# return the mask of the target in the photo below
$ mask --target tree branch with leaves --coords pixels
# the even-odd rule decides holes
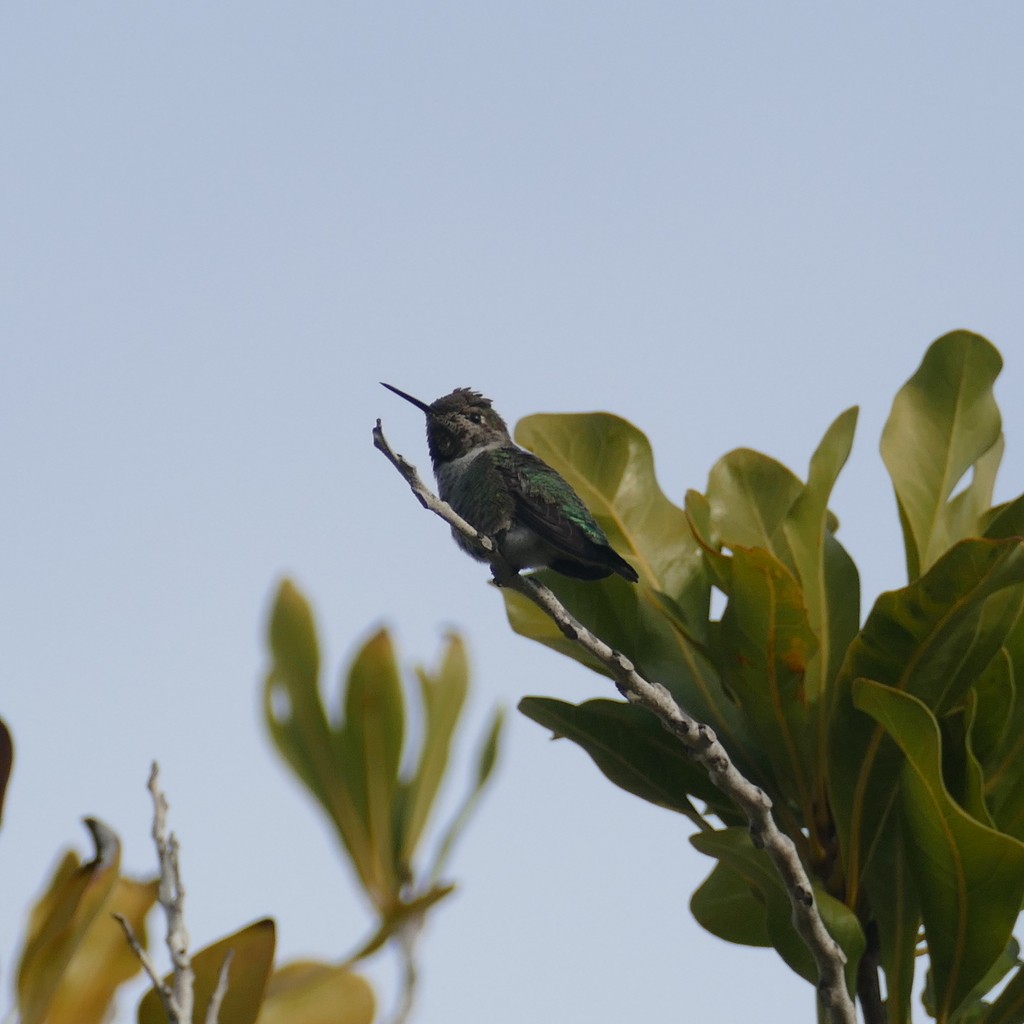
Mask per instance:
[[[692,844],[718,863],[690,903],[701,925],[726,940],[774,947],[790,967],[812,982],[833,1019],[854,1019],[841,976],[856,990],[867,1021],[909,1022],[918,953],[929,953],[924,1004],[941,1023],[1024,1021],[1024,979],[1012,934],[1024,892],[1024,706],[1016,681],[1024,677],[1024,496],[993,508],[991,495],[1004,444],[992,388],[1003,361],[987,340],[960,330],[937,340],[897,397],[883,435],[882,453],[895,490],[907,554],[908,585],[880,596],[862,624],[857,567],[837,537],[839,522],[828,506],[832,490],[852,448],[858,410],[846,410],[825,432],[803,481],[775,460],[745,448],[726,454],[711,470],[705,491],[689,490],[682,509],[665,497],[655,479],[650,444],[635,427],[609,414],[530,416],[517,427],[516,440],[560,472],[593,512],[610,541],[640,572],[638,588],[616,579],[582,583],[545,570],[523,578],[504,565],[496,546],[440,503],[375,428],[374,442],[403,474],[421,503],[449,522],[490,561],[514,629],[610,677],[627,701],[593,700],[577,706],[549,697],[525,697],[519,706],[530,718],[582,746],[611,781],[649,801],[685,814],[699,826]],[[712,590],[726,597],[721,617],[711,615]],[[985,997],[1010,975],[998,998]]]

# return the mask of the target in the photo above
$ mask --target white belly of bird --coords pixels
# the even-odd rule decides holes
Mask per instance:
[[[521,525],[516,525],[509,530],[502,539],[501,550],[507,561],[516,569],[535,568],[548,565],[554,553],[554,549],[531,528]]]

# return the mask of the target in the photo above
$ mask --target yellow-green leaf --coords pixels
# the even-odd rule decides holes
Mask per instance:
[[[230,951],[231,958],[228,970],[228,984],[218,1017],[218,1024],[255,1024],[259,1016],[273,961],[275,942],[275,926],[271,919],[262,919],[206,947],[192,956],[192,967],[195,975],[193,1020],[205,1021],[208,1006]],[[151,987],[140,1003],[138,1011],[138,1024],[166,1024],[166,1016],[159,994]],[[170,978],[169,974],[163,979],[166,985]]]
[[[833,487],[851,451],[858,412],[855,406],[841,414],[829,428],[811,459],[807,483],[786,514],[783,527],[794,561],[806,605],[809,625],[818,639],[818,650],[809,660],[807,684],[810,699],[816,700],[836,675],[844,653],[859,628],[859,578],[852,560],[836,539],[827,504]]]
[[[447,768],[451,740],[465,701],[469,680],[465,647],[460,637],[451,633],[438,670],[432,673],[422,670],[417,671],[424,714],[423,738],[416,773],[405,788],[401,832],[402,841],[400,855],[403,864],[411,863]]]
[[[717,647],[721,677],[742,711],[750,731],[756,737],[764,759],[772,766],[773,790],[804,809],[804,820],[810,820],[815,787],[812,756],[815,737],[805,686],[806,667],[817,648],[817,640],[808,623],[801,587],[784,565],[765,549],[735,546],[729,573],[729,600],[722,619]]]
[[[804,489],[804,485],[789,469],[767,455],[747,449],[738,449],[722,457],[710,471],[706,492],[709,508],[713,542],[732,549],[737,546],[765,548],[794,573],[796,568],[783,527],[788,513]]]
[[[112,917],[116,912],[129,923],[136,938],[146,948],[146,917],[157,899],[158,881],[141,882],[120,877],[116,882],[104,907],[93,919],[63,972],[47,1014],[47,1024],[99,1024],[110,1019],[109,1010],[118,987],[141,971],[141,962],[129,945],[121,925]]]
[[[369,639],[358,652],[348,674],[345,690],[345,721],[334,732],[334,742],[340,769],[362,820],[370,848],[373,867],[370,890],[377,905],[385,909],[398,899],[403,882],[396,859],[394,828],[404,727],[404,703],[399,672],[390,636],[383,629]]]
[[[31,913],[25,946],[20,959],[17,979],[19,1017],[21,1024],[41,1024],[46,1018],[65,969],[97,915],[107,906],[110,895],[117,881],[120,861],[120,841],[110,828],[95,819],[86,819],[96,850],[93,860],[81,865],[75,853],[68,853],[62,860],[48,888]]]
[[[360,976],[343,967],[311,962],[293,962],[275,971],[269,982],[263,1007],[258,1018],[258,1024],[371,1024],[375,1010],[374,995],[368,983]]]
[[[527,417],[517,424],[515,439],[561,473],[580,496],[606,532],[613,547],[617,547],[639,572],[642,585],[664,592],[694,617],[706,604],[706,585],[700,554],[682,510],[668,500],[657,483],[651,446],[644,434],[626,420],[604,413],[569,415],[546,414]]]
[[[312,614],[308,604],[294,584],[286,580],[280,585],[272,610],[269,629],[271,664],[264,687],[264,713],[272,739],[287,762],[324,808],[344,845],[365,888],[375,891],[377,872],[365,817],[360,811],[335,749],[335,739],[322,702],[319,687],[319,656]]]
[[[443,834],[436,851],[433,864],[427,876],[431,884],[436,883],[443,871],[455,843],[465,828],[496,765],[504,721],[504,711],[499,708],[495,712],[487,729],[478,754],[474,776],[464,798],[452,820]]]
[[[882,435],[881,452],[896,493],[904,535],[909,579],[913,580],[959,540],[983,533],[983,516],[989,509],[995,475],[1002,455],[1001,417],[992,390],[1003,363],[1000,354],[986,339],[966,331],[956,331],[939,338],[929,348],[918,370],[898,393]],[[954,490],[972,467],[972,480],[953,498]]]

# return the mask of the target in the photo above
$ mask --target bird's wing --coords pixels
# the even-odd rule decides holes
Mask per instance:
[[[516,518],[564,550],[566,554],[576,556],[585,561],[604,561],[596,549],[608,547],[608,540],[580,498],[554,470],[531,452],[517,451],[497,460],[498,469],[504,476],[516,503]]]

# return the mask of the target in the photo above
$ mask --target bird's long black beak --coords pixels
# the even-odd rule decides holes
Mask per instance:
[[[432,415],[432,411],[429,405],[399,389],[391,385],[384,382],[380,382],[382,386],[416,406],[428,416]]]

